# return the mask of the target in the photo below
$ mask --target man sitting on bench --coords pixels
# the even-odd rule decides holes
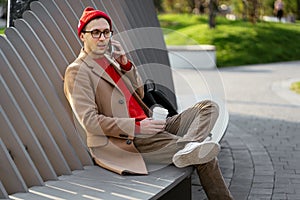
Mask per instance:
[[[145,162],[169,164],[173,163],[178,167],[183,167],[193,165],[196,169],[203,187],[209,199],[233,199],[223,179],[216,157],[220,150],[219,144],[206,139],[210,133],[218,116],[218,106],[213,102],[208,100],[200,102],[179,114],[160,120],[151,119],[151,110],[141,101],[144,95],[143,84],[135,65],[127,58],[120,42],[112,39],[112,22],[110,17],[102,11],[87,7],[81,16],[78,26],[78,35],[84,46],[77,59],[67,67],[65,74],[64,91],[75,115],[86,133],[88,146],[91,154],[98,165],[102,167],[120,174],[148,174]]]

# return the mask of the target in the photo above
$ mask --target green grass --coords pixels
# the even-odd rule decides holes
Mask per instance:
[[[167,45],[175,45],[208,44],[215,45],[217,50],[217,63],[218,67],[232,66],[252,64],[276,62],[285,61],[300,60],[300,27],[299,23],[293,24],[289,24],[265,22],[260,22],[256,24],[252,24],[248,22],[240,21],[230,21],[222,17],[217,17],[216,19],[217,25],[215,29],[209,29],[207,17],[187,14],[159,14],[159,20],[162,27]]]
[[[0,28],[0,35],[3,34],[4,34],[5,28]]]
[[[300,80],[299,82],[295,82],[291,84],[290,89],[295,92],[299,94],[300,94]]]

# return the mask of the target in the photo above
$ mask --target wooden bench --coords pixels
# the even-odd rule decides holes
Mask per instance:
[[[121,176],[94,165],[85,143],[85,135],[75,119],[63,93],[63,77],[66,66],[75,59],[82,46],[76,34],[76,29],[79,17],[86,6],[92,6],[105,11],[112,17],[115,31],[126,45],[131,58],[138,65],[143,78],[151,78],[174,91],[173,81],[166,49],[155,12],[152,0],[116,0],[112,1],[74,0],[41,0],[31,3],[31,11],[24,12],[23,19],[15,20],[14,27],[8,28],[5,33],[6,37],[0,37],[0,65],[1,77],[0,92],[1,96],[0,121],[0,157],[1,163],[0,178],[0,198],[5,199],[148,199],[191,199],[191,175],[193,171],[192,167],[180,169],[173,166],[153,165],[148,166],[150,172],[149,176]],[[170,97],[176,106],[176,99],[173,92]],[[148,63],[153,63],[152,67],[148,67]],[[158,41],[153,44],[152,40]]]

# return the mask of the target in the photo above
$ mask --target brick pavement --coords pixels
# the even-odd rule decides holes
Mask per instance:
[[[273,63],[265,65],[258,65],[228,68],[222,69],[218,72],[224,81],[224,91],[228,108],[230,115],[229,125],[226,134],[221,143],[222,148],[218,157],[219,159],[222,172],[231,192],[235,199],[239,200],[248,199],[300,199],[300,103],[300,96],[291,96],[287,93],[281,91],[289,91],[283,82],[292,78],[300,80],[300,62],[288,62],[286,63]],[[207,199],[196,176],[193,176],[193,199]],[[191,76],[195,73],[187,69],[185,70],[180,70],[181,77],[188,77],[187,80],[191,80]],[[212,71],[202,71],[201,75],[212,77]],[[197,83],[191,82],[190,86]]]

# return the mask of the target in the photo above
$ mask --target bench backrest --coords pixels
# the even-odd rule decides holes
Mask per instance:
[[[63,78],[65,69],[69,63],[75,59],[81,48],[81,43],[78,38],[76,31],[78,20],[85,6],[91,6],[105,11],[112,17],[115,34],[125,45],[131,58],[139,68],[141,74],[144,79],[150,78],[164,86],[174,91],[173,81],[166,48],[156,15],[153,0],[115,0],[111,1],[83,0],[40,0],[31,3],[31,10],[24,13],[23,18],[15,21],[13,27],[7,28],[5,37],[0,36],[0,64],[1,80],[0,91],[1,96],[0,119],[0,157],[1,161],[0,182],[0,198],[8,198],[8,195],[18,192],[26,192],[30,186],[42,185],[49,180],[57,180],[60,175],[71,174],[73,170],[81,169],[87,165],[94,165],[85,145],[84,136],[74,117],[63,93]],[[169,96],[176,106],[176,99],[173,93]]]

